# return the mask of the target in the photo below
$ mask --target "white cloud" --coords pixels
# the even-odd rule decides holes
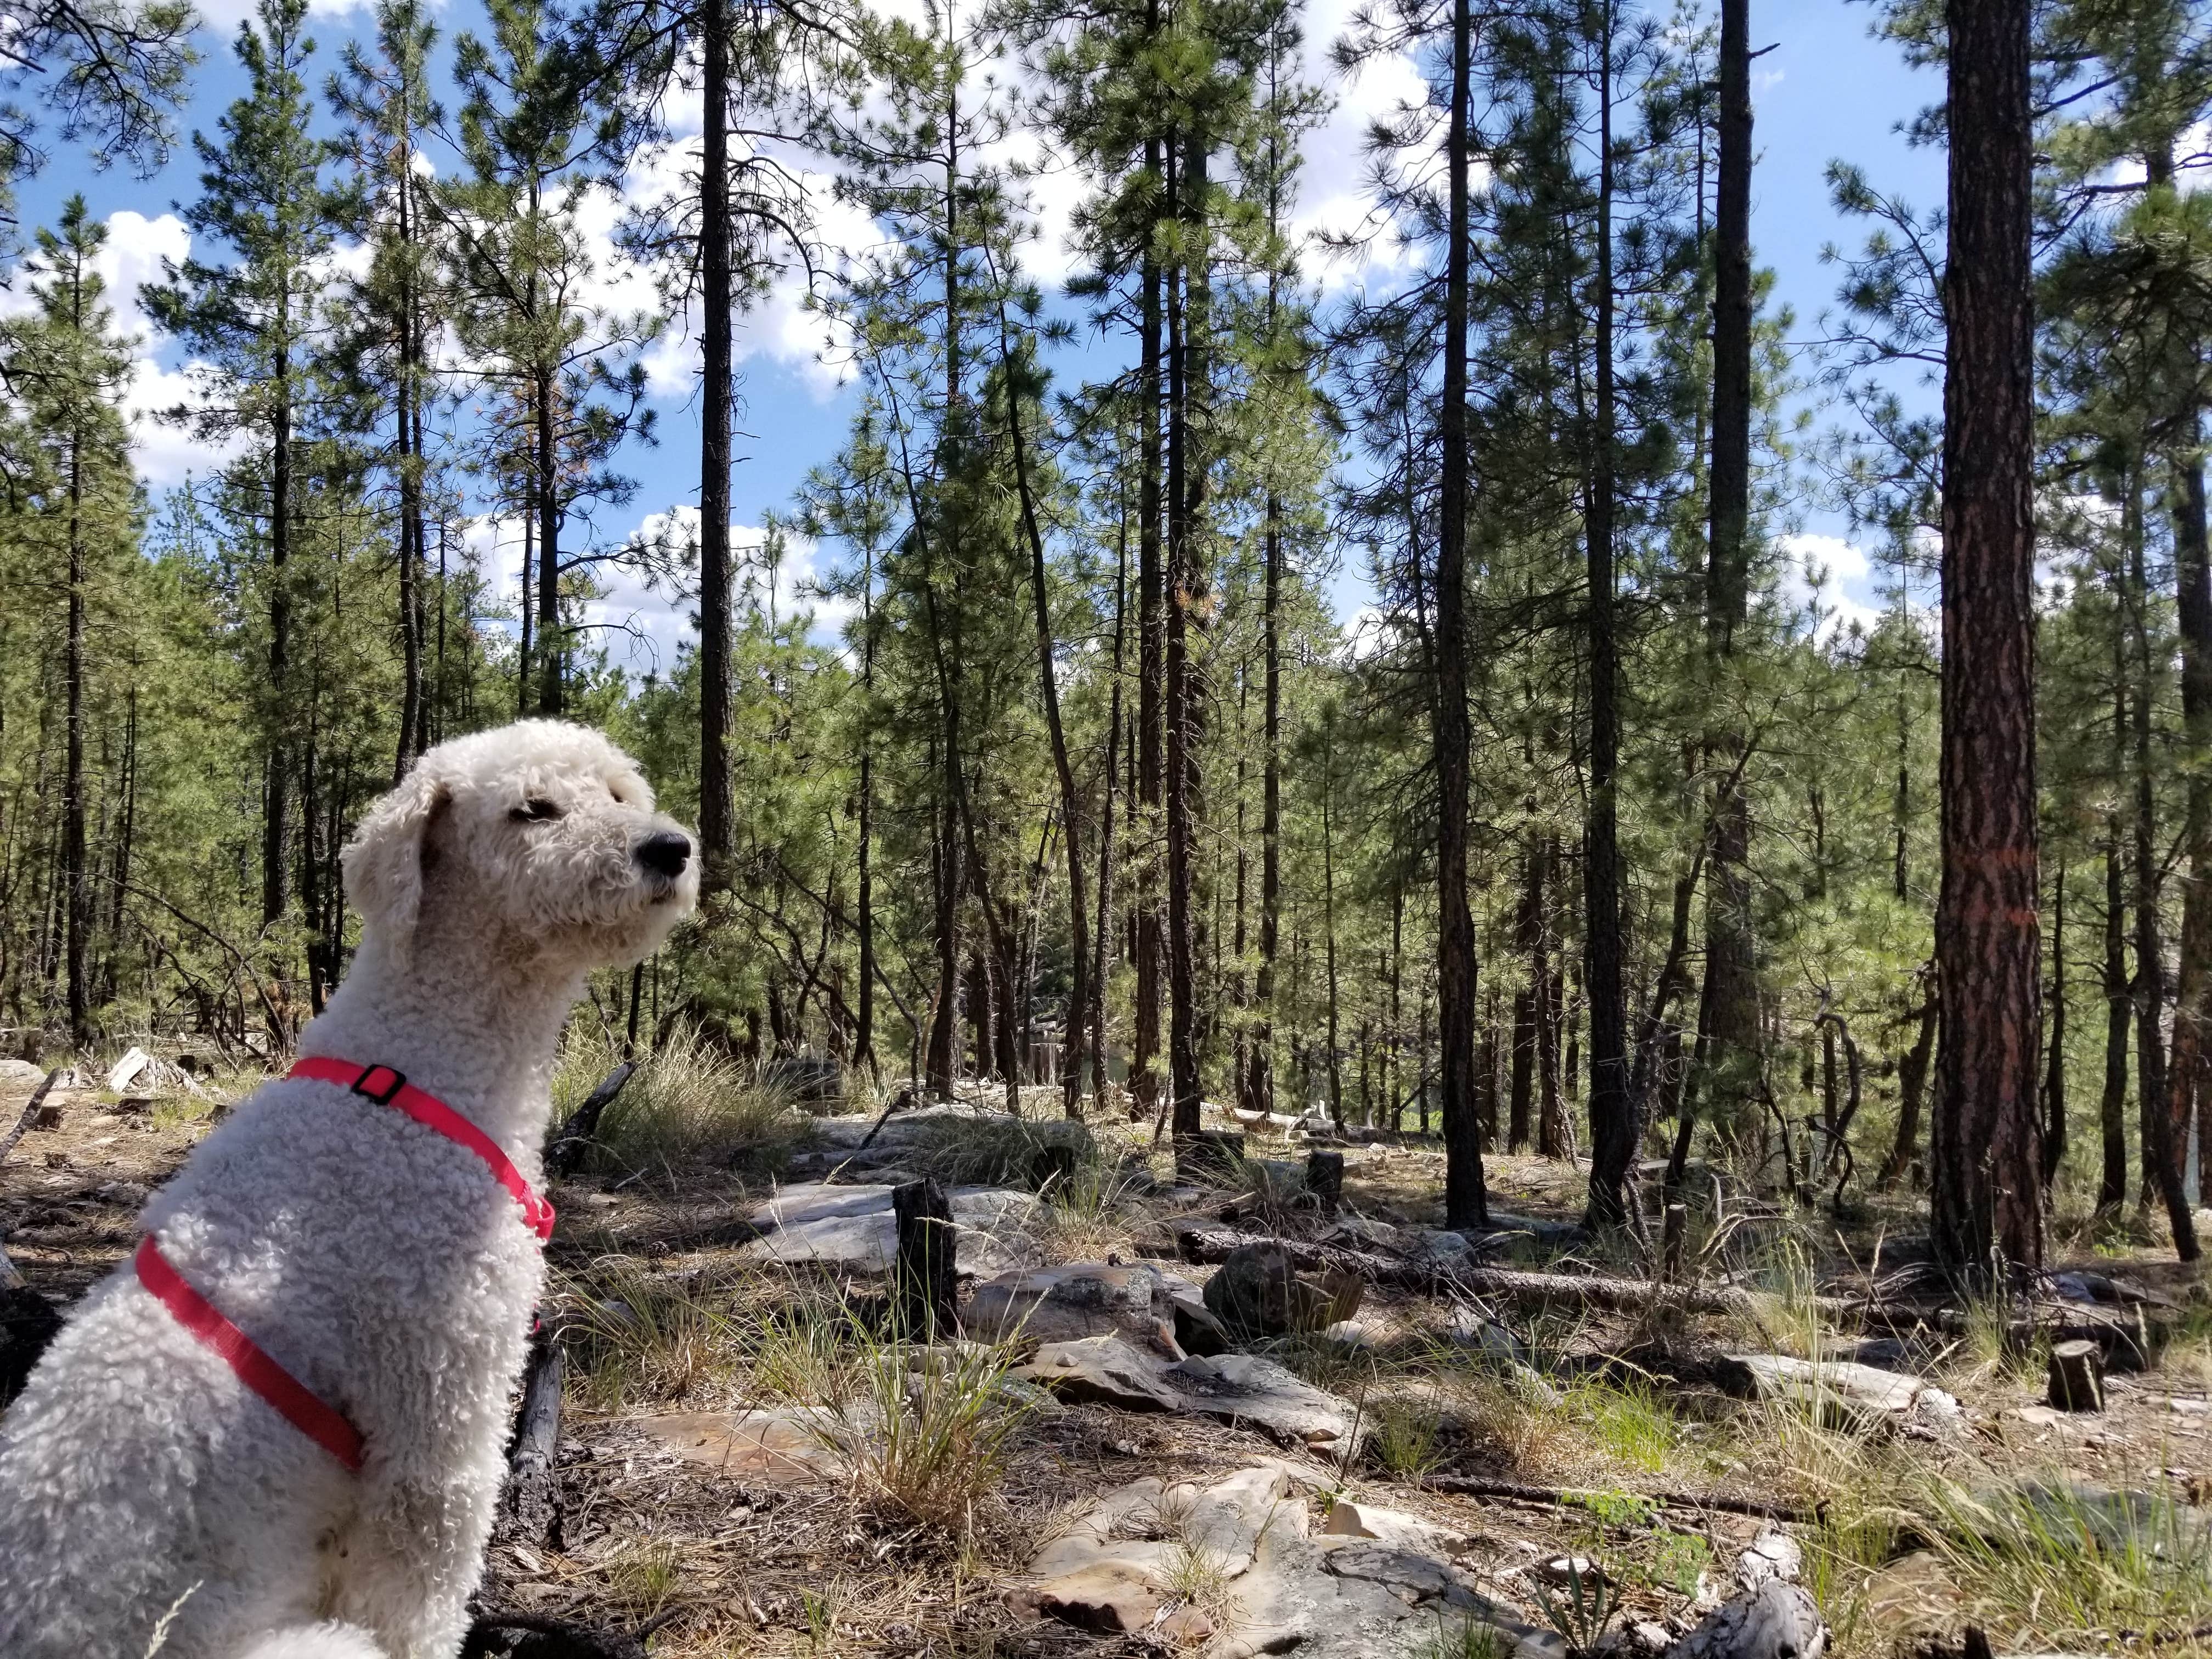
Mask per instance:
[[[1856,624],[1869,633],[1880,623],[1881,610],[1872,602],[1872,562],[1863,549],[1838,536],[1797,532],[1780,538],[1779,544],[1785,556],[1780,592],[1791,609],[1802,611],[1818,605],[1812,620],[1814,637],[1826,642]]]
[[[804,617],[810,635],[818,643],[836,647],[857,607],[853,600],[817,592],[823,573],[821,549],[811,538],[786,533],[774,568],[768,562],[769,535],[763,527],[732,522],[732,526],[733,605],[740,612],[772,613],[780,623]],[[681,648],[695,641],[696,596],[653,586],[636,568],[606,564],[595,573],[605,593],[586,606],[586,620],[599,629],[615,663],[635,674],[672,670]],[[633,534],[641,542],[666,538],[680,546],[695,546],[701,522],[696,507],[679,505],[643,516]],[[515,586],[512,574],[501,574],[501,590],[512,596]],[[502,562],[513,567],[515,557],[510,550]]]
[[[165,280],[167,263],[182,260],[191,250],[191,232],[173,212],[149,217],[133,210],[119,210],[106,216],[108,236],[95,263],[119,333],[133,341],[132,373],[123,399],[135,465],[142,478],[156,488],[181,483],[188,475],[204,476],[223,465],[243,447],[239,439],[214,444],[161,417],[170,409],[195,406],[204,398],[192,363],[170,368],[159,360],[167,341],[152,325],[143,303],[143,289]],[[21,316],[36,308],[31,285],[39,274],[33,259],[0,293],[0,316]]]

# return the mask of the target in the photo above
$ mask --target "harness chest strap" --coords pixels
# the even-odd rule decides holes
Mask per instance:
[[[526,1222],[535,1231],[541,1243],[550,1240],[556,1222],[553,1206],[535,1191],[505,1153],[478,1126],[432,1095],[408,1082],[403,1074],[386,1066],[363,1066],[318,1055],[298,1060],[286,1076],[335,1084],[377,1103],[392,1107],[416,1121],[475,1153],[521,1206]]]
[[[142,1239],[133,1261],[140,1283],[196,1338],[225,1361],[245,1385],[347,1468],[356,1474],[363,1465],[363,1436],[341,1413],[321,1400],[191,1286],[164,1256],[150,1235]],[[392,1106],[423,1126],[476,1153],[521,1206],[525,1220],[543,1244],[553,1231],[554,1206],[533,1189],[507,1157],[478,1127],[386,1066],[362,1066],[324,1057],[307,1057],[295,1064],[287,1077],[335,1083],[380,1104]]]

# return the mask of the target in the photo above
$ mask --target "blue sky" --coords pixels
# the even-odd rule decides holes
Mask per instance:
[[[1926,207],[1942,201],[1944,156],[1907,147],[1898,128],[1942,92],[1938,76],[1906,68],[1894,48],[1869,36],[1873,8],[1841,0],[1753,0],[1753,46],[1773,46],[1753,65],[1757,141],[1753,228],[1755,258],[1776,273],[1776,302],[1792,310],[1802,374],[1811,377],[1820,313],[1831,305],[1835,273],[1819,261],[1824,243],[1850,243],[1860,233],[1832,211],[1821,172],[1837,156],[1856,161],[1880,186]],[[743,397],[732,516],[746,526],[788,506],[805,472],[835,453],[851,413],[851,398],[822,355],[822,329],[788,284],[740,325]],[[187,146],[159,178],[141,181],[124,173],[92,173],[67,149],[22,194],[26,224],[50,220],[68,192],[80,189],[112,228],[106,275],[127,322],[143,329],[134,301],[139,283],[159,279],[161,258],[182,255],[190,240],[173,206],[197,193],[197,163]],[[1336,112],[1309,144],[1302,208],[1310,223],[1342,225],[1358,200],[1359,131],[1369,116],[1418,88],[1410,64],[1386,61],[1346,85],[1327,69],[1327,49],[1350,9],[1348,0],[1308,0],[1309,67],[1336,100]],[[634,504],[605,517],[600,534],[615,540],[653,515],[696,507],[696,410],[690,394],[693,355],[678,326],[651,359],[661,444],[629,458],[640,487]],[[149,329],[135,402],[137,460],[156,493],[209,465],[206,451],[143,413],[177,401],[182,384],[179,351]],[[1808,501],[1795,511],[1788,550],[1827,570],[1830,602],[1848,617],[1876,601],[1866,558],[1841,536],[1842,526]],[[230,40],[247,0],[202,0],[210,19],[185,126],[211,130],[223,106],[243,89]],[[681,615],[656,596],[624,584],[603,609],[610,619],[635,617],[642,642],[627,653],[635,667],[666,662],[684,630]],[[1029,252],[1032,270],[1050,287],[1066,274],[1069,260],[1058,233],[1081,185],[1070,173],[1046,171],[1034,186],[1045,234]],[[368,7],[314,0],[315,86],[334,68],[344,38],[369,26]],[[1315,264],[1325,300],[1393,280],[1387,252],[1365,268]],[[854,250],[873,240],[872,229],[848,210],[830,216],[832,244]],[[452,0],[437,13],[446,46],[476,18],[468,0]],[[1345,570],[1332,583],[1332,599],[1346,617],[1365,597],[1357,574]],[[622,305],[644,302],[643,279],[617,272],[609,263],[609,298]],[[812,550],[799,547],[781,575],[787,606],[808,574]],[[501,526],[485,522],[475,538],[512,566]]]

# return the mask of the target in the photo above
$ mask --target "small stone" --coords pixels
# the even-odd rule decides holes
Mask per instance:
[[[1578,1579],[1583,1583],[1591,1585],[1609,1582],[1601,1565],[1591,1559],[1583,1555],[1561,1555],[1543,1561],[1533,1569],[1534,1575],[1547,1583],[1555,1585],[1568,1585]]]

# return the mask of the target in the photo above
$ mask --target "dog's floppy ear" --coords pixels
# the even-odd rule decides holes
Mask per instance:
[[[450,799],[447,781],[418,763],[406,779],[374,805],[342,854],[346,894],[366,923],[387,935],[403,939],[411,933],[418,914],[423,883],[424,854],[429,828],[437,812]]]

